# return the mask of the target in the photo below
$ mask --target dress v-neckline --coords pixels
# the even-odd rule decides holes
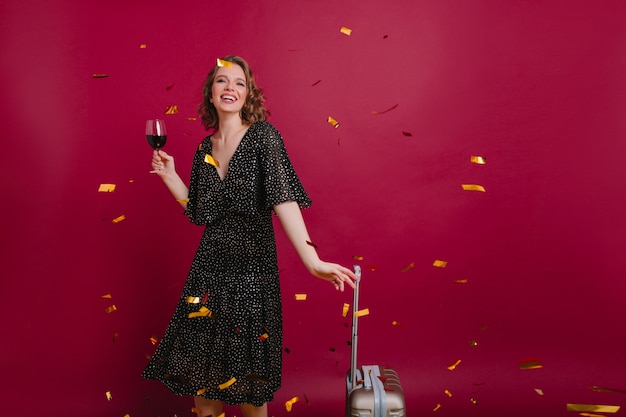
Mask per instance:
[[[226,171],[223,178],[222,177],[217,167],[215,167],[215,172],[220,182],[223,183],[229,176],[230,170],[231,172],[232,163],[236,156],[237,156],[242,145],[247,136],[251,126],[249,126],[244,133],[239,143],[236,147],[233,153],[230,158],[226,167]],[[212,134],[209,139],[210,149],[210,155],[213,156],[213,145],[211,140],[213,136]]]

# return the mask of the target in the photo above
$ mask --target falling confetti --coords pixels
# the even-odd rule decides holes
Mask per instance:
[[[411,137],[413,136],[412,133],[406,131],[402,131],[402,134],[407,137]]]
[[[351,29],[344,26],[345,27],[341,27],[340,32],[348,36],[350,36],[352,32],[352,30]]]
[[[126,216],[124,215],[122,215],[117,217],[112,220],[112,223],[118,223],[126,219]]]
[[[445,391],[444,389],[444,393],[449,397],[452,397],[452,393],[447,389]]]
[[[486,158],[485,158],[481,156],[471,156],[470,158],[470,162],[475,164],[482,165],[486,164]]]
[[[263,341],[269,338],[269,335],[266,333],[265,333],[257,338],[259,339],[257,340]]]
[[[451,370],[455,370],[457,366],[461,363],[461,361],[460,359],[458,360],[449,366],[448,365],[447,369],[453,371]]]
[[[347,317],[350,308],[350,304],[344,303],[343,306],[342,315],[343,317]]]
[[[213,317],[213,313],[207,308],[203,306],[198,312],[195,312],[189,313],[188,318],[203,317],[207,317],[211,318]]]
[[[460,284],[464,284],[468,283],[468,279],[458,279],[460,280],[456,280],[453,282]]]
[[[179,110],[177,105],[172,105],[168,107],[167,107],[165,111],[165,114],[178,114]]]
[[[234,384],[237,380],[234,376],[233,378],[232,378],[228,381],[224,383],[219,385],[219,389],[222,390],[223,390],[229,387]]]
[[[147,44],[140,44],[140,49],[145,49],[147,48]]]
[[[353,259],[358,261],[362,261],[364,259],[363,256],[358,256],[354,255],[356,256],[352,256]]]
[[[112,395],[110,391],[107,391],[105,394],[106,397],[108,401],[111,401],[112,399]]]
[[[295,300],[298,301],[306,301],[307,297],[307,294],[295,294]]]
[[[209,164],[215,167],[219,167],[220,166],[218,161],[210,155],[208,154],[206,154],[204,160],[204,162]]]
[[[165,87],[166,92],[167,91],[170,91],[175,85],[176,84],[171,84]]]
[[[111,299],[112,297],[112,296],[109,292],[109,294],[102,295],[101,298],[106,299]]]
[[[327,120],[334,128],[338,128],[339,126],[339,122],[330,116],[328,116]]]
[[[293,405],[300,400],[299,397],[295,396],[296,397],[293,397],[289,400],[285,402],[285,407],[287,411],[287,412],[291,412]]]
[[[483,186],[476,184],[462,184],[462,189],[466,191],[473,191],[486,192],[485,188]]]
[[[396,104],[391,107],[385,110],[381,111],[372,111],[372,114],[376,114],[375,115],[379,114],[383,114],[391,111],[398,107],[399,104]]]
[[[199,396],[203,394],[207,391],[207,388],[203,388],[203,389],[198,390],[196,394],[197,395]]]
[[[441,408],[441,404],[438,403],[434,408],[433,411],[434,412],[440,409]]]
[[[112,306],[108,306],[105,310],[106,313],[112,313],[112,312],[117,310],[117,307],[114,305],[110,305]]]
[[[544,394],[543,390],[536,388],[534,389],[537,394],[541,396],[545,395]]]
[[[605,405],[581,404],[571,404],[567,403],[567,411],[575,411],[588,412],[586,411],[609,413],[615,413],[619,411],[620,407],[621,406]]]
[[[536,358],[531,358],[533,359],[528,359],[520,361],[519,364],[519,368],[524,370],[531,369],[536,369],[543,368],[543,366],[541,363],[540,359]]]
[[[232,62],[224,60],[222,60],[218,58],[217,61],[217,66],[220,67],[232,68],[233,65]]]
[[[199,304],[200,302],[200,298],[198,297],[188,296],[186,300],[188,302],[186,303],[195,304]]]
[[[150,342],[153,344],[151,345],[156,345],[158,342],[157,338],[153,336],[151,337],[150,338]]]
[[[470,402],[472,402],[472,404],[477,405],[478,405],[478,403],[476,399],[474,398],[470,398]]]
[[[100,184],[99,187],[98,192],[114,192],[116,187],[116,185],[114,184]]]
[[[597,392],[606,392],[621,393],[626,394],[626,390],[620,389],[609,388],[596,386],[591,386],[590,389]]]
[[[354,315],[356,317],[360,317],[365,316],[370,314],[370,313],[368,308],[364,309],[362,309],[355,312]]]
[[[478,342],[475,340],[473,340],[469,342],[470,346],[478,346]]]
[[[397,321],[392,321],[392,324],[393,326],[402,327],[405,325]]]
[[[411,262],[411,263],[404,268],[403,268],[401,272],[406,272],[413,268],[414,268],[414,262]]]
[[[375,271],[377,268],[377,266],[375,265],[365,265],[364,267],[372,271]]]
[[[436,260],[433,262],[433,266],[435,267],[444,268],[446,267],[448,262],[446,261],[440,260]]]
[[[94,73],[93,76],[93,78],[107,78],[108,76],[108,74],[100,73]]]
[[[182,203],[187,203],[189,202],[189,198],[184,198],[186,199],[180,199],[176,200],[177,202]]]
[[[315,86],[321,82],[323,80],[319,80],[317,81],[310,86]]]

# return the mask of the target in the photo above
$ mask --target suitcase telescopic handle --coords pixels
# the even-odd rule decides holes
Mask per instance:
[[[353,298],[352,319],[352,327],[351,350],[351,360],[350,373],[351,383],[356,386],[357,353],[358,335],[358,317],[356,313],[358,309],[359,292],[361,277],[361,267],[358,265],[354,265],[354,272],[358,279],[355,282],[355,286]]]

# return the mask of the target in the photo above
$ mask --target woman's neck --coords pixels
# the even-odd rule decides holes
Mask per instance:
[[[215,139],[226,141],[230,139],[239,135],[241,131],[247,128],[248,126],[237,114],[232,117],[225,118],[221,118],[219,123],[218,128],[213,135]]]

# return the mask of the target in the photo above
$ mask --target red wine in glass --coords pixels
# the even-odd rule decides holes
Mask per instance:
[[[161,149],[165,145],[166,141],[167,134],[164,120],[160,119],[154,119],[152,120],[148,120],[146,124],[146,135],[148,143],[153,149],[157,150]]]

